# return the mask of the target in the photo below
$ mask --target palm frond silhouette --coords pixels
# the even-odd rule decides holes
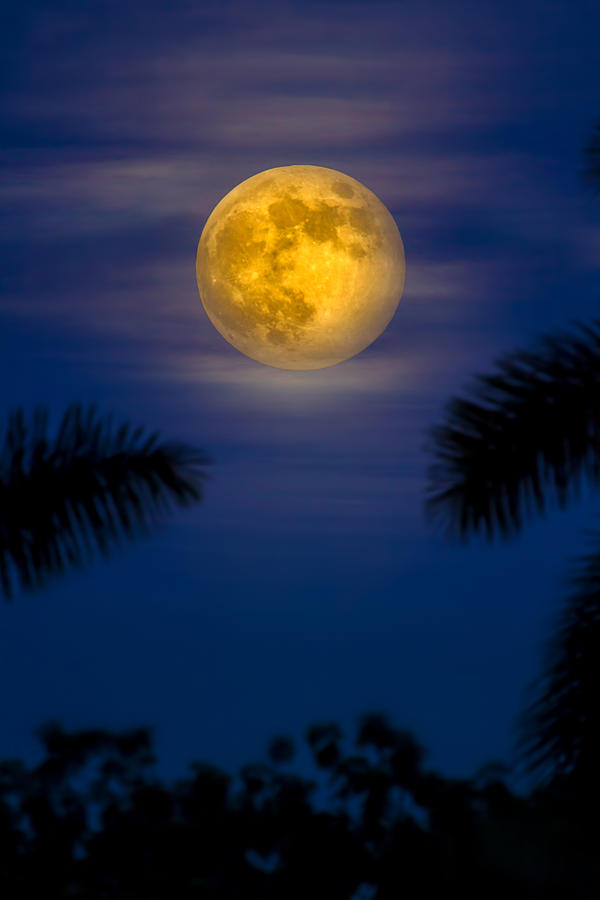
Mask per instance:
[[[0,583],[6,598],[12,598],[18,588],[29,590],[41,586],[51,576],[83,563],[96,553],[106,554],[111,548],[144,531],[176,506],[184,507],[202,499],[208,459],[200,452],[183,444],[160,442],[157,434],[125,424],[115,426],[110,416],[100,417],[94,407],[68,406],[55,432],[50,431],[48,410],[39,407],[29,421],[21,407],[11,413],[0,441]]]
[[[536,349],[511,353],[500,359],[491,374],[479,375],[463,395],[453,398],[446,408],[443,423],[431,431],[430,446],[432,456],[425,507],[432,517],[441,519],[447,531],[465,538],[481,532],[491,540],[498,535],[508,537],[519,531],[528,517],[545,513],[550,505],[564,506],[577,492],[584,478],[596,488],[600,482],[600,319],[577,325],[571,331],[543,338]],[[568,784],[577,794],[600,798],[600,715],[597,708],[600,695],[600,546],[578,561],[567,600],[550,641],[541,677],[532,685],[529,703],[517,721],[518,754],[528,770],[542,776],[543,780]],[[584,152],[586,178],[600,191],[600,128],[598,124]]]
[[[600,545],[596,535],[596,547],[577,561],[571,580],[571,591],[547,648],[544,673],[531,687],[532,698],[517,721],[518,742],[522,758],[530,771],[536,771],[548,780],[567,776],[579,791],[597,797],[600,789],[600,772],[597,767],[600,753],[600,652]]]
[[[578,489],[584,476],[597,485],[600,477],[600,320],[590,326],[578,325],[573,332],[543,338],[539,348],[530,352],[518,351],[501,358],[491,374],[478,376],[464,396],[453,398],[447,406],[443,424],[433,429],[431,435],[433,462],[430,468],[426,507],[431,516],[441,519],[447,530],[465,537],[482,531],[491,539],[499,534],[506,537],[518,531],[530,514],[544,512],[554,500],[561,508]]]

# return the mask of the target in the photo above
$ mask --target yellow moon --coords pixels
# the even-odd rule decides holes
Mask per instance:
[[[199,240],[196,263],[197,282],[202,303],[213,325],[230,344],[252,359],[277,368],[297,370],[318,369],[334,365],[364,350],[383,332],[395,313],[404,286],[405,260],[402,240],[395,222],[383,203],[364,185],[340,171],[313,165],[294,165],[269,169],[244,180],[223,198],[210,214]]]

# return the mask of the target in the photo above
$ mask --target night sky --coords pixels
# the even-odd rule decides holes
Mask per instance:
[[[591,498],[532,525],[511,543],[450,545],[424,516],[428,430],[440,420],[444,404],[474,373],[488,369],[501,352],[529,345],[536,336],[597,314],[600,219],[598,203],[581,181],[581,150],[600,112],[598,65],[599,4],[590,2],[416,2],[142,2],[14,2],[2,20],[0,239],[0,413],[45,402],[58,417],[69,401],[97,402],[99,409],[200,447],[214,459],[204,503],[174,516],[148,538],[0,608],[1,756],[35,757],[34,728],[51,718],[68,727],[153,725],[165,774],[180,774],[193,758],[233,768],[261,756],[273,733],[299,735],[315,720],[336,720],[350,730],[358,715],[375,709],[416,734],[429,750],[428,762],[449,775],[468,775],[488,759],[511,760],[512,722],[539,667],[542,643],[560,603],[571,557],[584,549],[582,531],[595,523]],[[346,172],[374,191],[394,216],[406,246],[407,286],[395,317],[382,337],[352,361],[316,372],[281,372],[244,358],[218,335],[203,311],[194,276],[196,244],[212,207],[235,185],[261,170],[291,164],[319,164]]]

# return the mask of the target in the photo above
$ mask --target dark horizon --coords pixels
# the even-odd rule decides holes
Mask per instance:
[[[177,513],[152,535],[1,609],[5,728],[0,756],[36,757],[35,728],[51,718],[68,728],[153,726],[165,774],[176,775],[194,758],[232,770],[261,755],[274,733],[299,737],[314,720],[339,720],[350,733],[359,714],[381,710],[429,748],[428,762],[447,774],[468,776],[489,759],[511,760],[512,728],[562,598],[571,558],[583,552],[581,533],[593,522],[592,496],[532,524],[512,543],[449,545],[423,515],[427,437],[451,395],[505,352],[596,313],[598,256],[598,202],[581,182],[582,149],[598,116],[596,36],[600,11],[591,4],[461,4],[459,13],[420,3],[261,4],[252,14],[241,4],[126,5],[57,3],[49,10],[35,3],[12,11],[4,36],[7,71],[4,93],[1,335],[2,419],[15,407],[47,404],[57,417],[69,402],[96,402],[100,409],[201,448],[215,460],[204,501],[195,509]],[[218,200],[239,182],[263,169],[300,162],[339,168],[379,195],[397,222],[406,249],[407,281],[397,313],[382,337],[356,358],[327,370],[302,373],[275,371],[243,357],[219,338],[202,310],[194,276],[195,250],[204,222]]]

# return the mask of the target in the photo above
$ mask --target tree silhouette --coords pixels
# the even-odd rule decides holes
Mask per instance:
[[[443,424],[431,430],[432,461],[426,495],[426,509],[432,517],[441,520],[447,532],[466,538],[482,531],[488,538],[513,536],[534,513],[543,514],[552,504],[562,507],[577,494],[584,478],[597,489],[600,483],[600,320],[578,325],[570,332],[545,337],[532,351],[518,351],[500,358],[491,374],[479,375],[462,396],[454,397],[446,408]],[[551,783],[566,785],[581,801],[585,794],[600,801],[600,777],[597,771],[600,748],[600,550],[595,549],[578,562],[569,598],[547,649],[544,671],[531,688],[532,698],[518,721],[519,750],[529,767]],[[600,124],[585,149],[585,176],[596,189],[600,188]]]
[[[97,552],[106,555],[111,548],[145,531],[175,506],[187,506],[201,499],[208,460],[203,454],[183,444],[160,442],[156,433],[149,434],[128,424],[114,425],[111,417],[100,417],[93,406],[87,408],[76,404],[68,407],[54,432],[50,432],[48,410],[38,407],[29,422],[21,408],[10,414],[0,445],[0,583],[7,598],[11,598],[18,587],[27,590],[43,585],[48,577],[83,563]]]
[[[209,764],[192,763],[186,776],[169,785],[157,775],[151,732],[144,727],[120,733],[94,729],[69,733],[54,723],[39,730],[44,757],[30,768],[17,759],[0,762],[0,894],[16,899],[25,897],[166,900],[173,898],[289,900],[350,900],[361,897],[388,900],[459,895],[467,900],[503,900],[508,894],[516,900],[545,900],[567,896],[575,900],[592,900],[600,872],[600,863],[591,850],[593,842],[560,812],[546,793],[519,798],[493,773],[473,779],[450,779],[423,767],[424,750],[408,732],[392,727],[384,717],[371,713],[360,721],[353,741],[348,741],[334,722],[311,727],[306,736],[317,769],[311,779],[290,771],[294,742],[280,737],[270,744],[270,760],[243,766],[236,778]],[[323,746],[336,748],[324,758]]]

